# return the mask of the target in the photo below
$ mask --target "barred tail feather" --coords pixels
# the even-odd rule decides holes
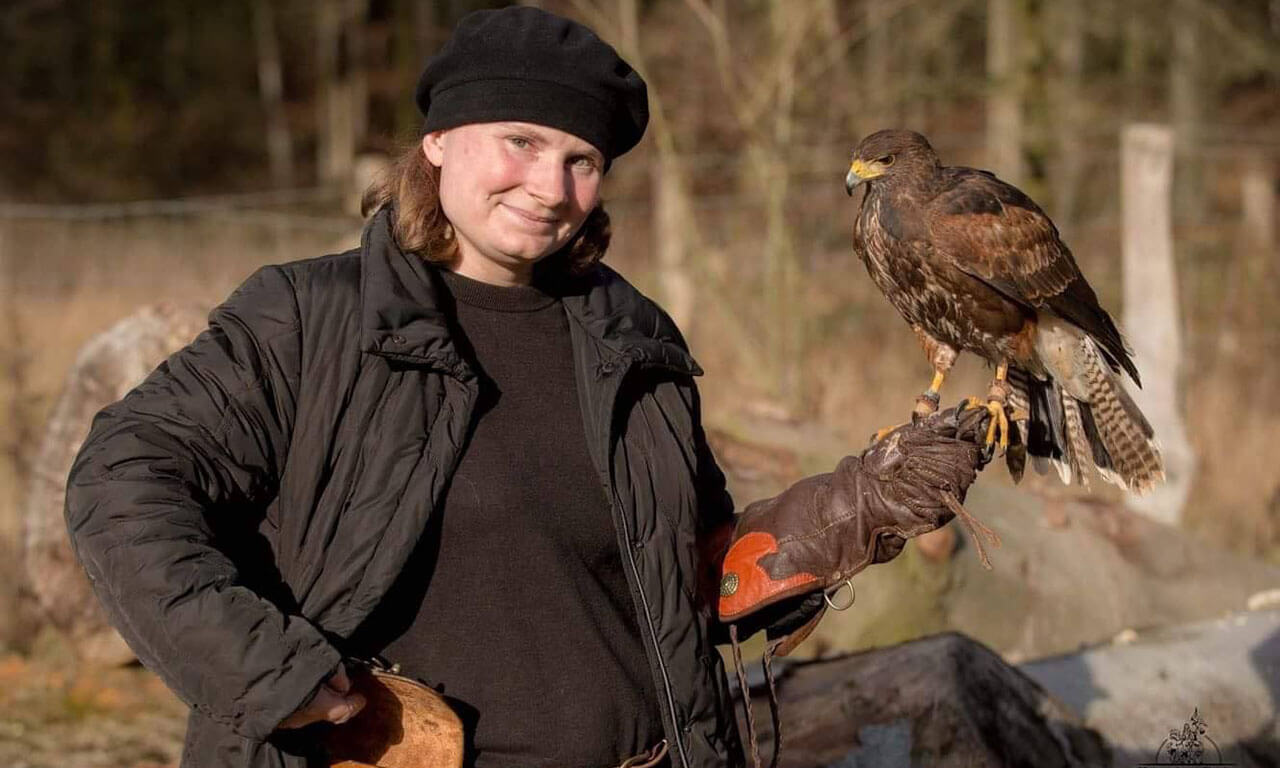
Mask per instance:
[[[1025,427],[1020,430],[1037,473],[1045,476],[1051,469],[1055,470],[1064,484],[1080,483],[1084,481],[1077,463],[1072,461],[1073,454],[1067,426],[1068,416],[1062,388],[1051,378],[1041,379],[1016,366],[1009,368],[1009,381],[1011,385],[1010,405],[1018,409],[1023,402],[1029,415]]]
[[[1071,474],[1078,484],[1088,488],[1089,480],[1084,470],[1093,457],[1093,451],[1088,439],[1081,414],[1082,404],[1070,395],[1059,390],[1063,405],[1065,433],[1065,451]]]
[[[1151,426],[1121,384],[1119,371],[1112,367],[1093,339],[1074,326],[1053,319],[1042,323],[1036,349],[1044,368],[1044,379],[1023,372],[1032,414],[1028,430],[1028,449],[1042,473],[1048,464],[1054,464],[1065,482],[1088,486],[1088,468],[1092,467],[1106,481],[1139,494],[1147,493],[1164,477],[1163,462]]]
[[[1150,424],[1121,385],[1118,375],[1106,364],[1093,340],[1086,338],[1082,345],[1084,369],[1084,379],[1087,384],[1089,405],[1100,448],[1104,450],[1110,466],[1103,466],[1104,462],[1096,462],[1100,470],[1108,470],[1115,475],[1109,478],[1107,472],[1103,471],[1103,477],[1140,495],[1151,491],[1157,482],[1164,480],[1163,461]]]

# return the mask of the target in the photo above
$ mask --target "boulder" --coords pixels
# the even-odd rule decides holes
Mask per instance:
[[[1125,631],[1113,641],[1083,651],[1025,663],[1020,669],[1076,712],[1112,746],[1114,768],[1170,762],[1171,747],[1188,745],[1183,733],[1193,735],[1192,755],[1199,749],[1199,762],[1253,766],[1280,766],[1280,610],[1236,613],[1217,619],[1158,629]]]
[[[1213,618],[1233,610],[1243,610],[1251,595],[1280,586],[1280,568],[1214,547],[1189,532],[1151,520],[1125,508],[1120,498],[1097,491],[1091,496],[1053,488],[1039,490],[1029,481],[1019,488],[1003,486],[990,470],[971,491],[965,507],[1003,537],[1002,547],[988,550],[994,569],[983,570],[968,535],[955,522],[958,549],[947,558],[928,558],[914,541],[895,561],[866,569],[853,580],[859,600],[853,610],[828,614],[811,639],[796,651],[802,658],[828,656],[946,631],[962,632],[990,646],[1014,662],[1074,651],[1110,639],[1126,628],[1184,624]]]
[[[1032,679],[985,646],[959,633],[946,633],[906,643],[827,660],[791,663],[779,669],[778,686],[783,738],[781,766],[797,768],[905,768],[910,765],[937,768],[999,767],[1080,768],[1110,764],[1110,756],[1101,738]],[[768,761],[771,734],[764,686],[751,683],[755,720],[763,731],[762,756]]]
[[[78,354],[46,426],[32,466],[21,513],[23,558],[26,581],[45,620],[72,637],[82,658],[106,664],[128,663],[134,657],[106,620],[83,571],[72,553],[64,519],[66,479],[95,413],[122,397],[169,355],[187,343],[206,325],[206,309],[158,303],[141,309],[90,340]]]

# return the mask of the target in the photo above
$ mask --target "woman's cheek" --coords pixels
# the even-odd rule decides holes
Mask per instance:
[[[599,202],[600,196],[600,179],[597,173],[594,178],[582,179],[576,182],[574,188],[576,205],[584,220],[588,212],[594,209]]]

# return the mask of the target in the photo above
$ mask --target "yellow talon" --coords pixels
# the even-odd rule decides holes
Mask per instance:
[[[885,427],[878,430],[873,434],[870,442],[875,443],[881,441],[889,434],[895,430],[905,425],[906,424],[899,424]]]
[[[996,440],[998,434],[999,445],[1002,453],[1008,448],[1009,424],[1003,405],[994,400],[987,403],[986,407],[992,418],[988,427],[986,439],[986,445],[991,446]]]
[[[965,407],[970,408],[984,407],[991,417],[985,440],[985,446],[989,448],[998,442],[1001,452],[1007,452],[1010,436],[1010,419],[1006,413],[1005,404],[1009,395],[1009,386],[1007,382],[1008,362],[1001,362],[997,367],[995,376],[989,392],[989,399],[985,402],[971,396],[966,401]],[[1023,411],[1016,411],[1015,419],[1026,418]]]
[[[1003,404],[996,400],[983,401],[976,397],[971,396],[966,400],[964,408],[984,408],[991,416],[985,439],[985,445],[989,447],[998,442],[999,448],[1003,452],[1008,450],[1010,427],[1008,418]]]

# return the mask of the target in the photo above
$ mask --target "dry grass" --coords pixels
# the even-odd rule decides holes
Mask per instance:
[[[0,763],[37,768],[76,766],[87,768],[168,768],[178,763],[186,721],[186,709],[158,679],[139,667],[100,669],[78,667],[67,650],[50,647],[33,656],[0,655]]]

